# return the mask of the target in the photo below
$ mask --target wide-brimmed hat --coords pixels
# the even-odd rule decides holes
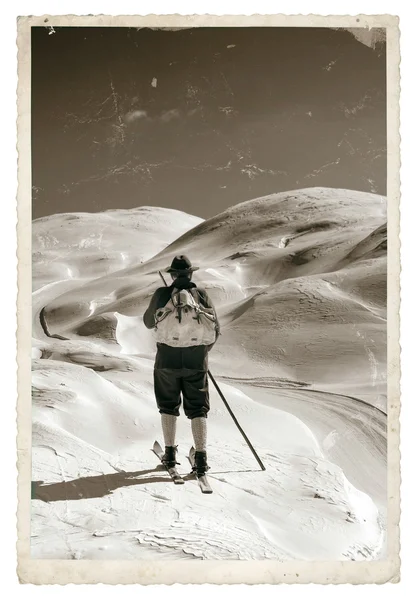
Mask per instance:
[[[199,267],[193,266],[187,256],[183,255],[175,256],[172,261],[171,266],[166,269],[166,272],[170,273],[173,272],[180,272],[187,273],[195,271],[199,269]]]

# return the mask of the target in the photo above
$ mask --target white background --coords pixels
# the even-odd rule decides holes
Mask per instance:
[[[291,598],[348,598],[352,594],[352,600],[359,598],[403,598],[413,593],[414,497],[412,487],[412,468],[414,414],[411,382],[413,335],[411,314],[414,300],[410,278],[414,277],[412,258],[414,253],[413,210],[414,199],[409,175],[413,168],[413,139],[412,114],[414,110],[413,83],[413,64],[409,57],[413,52],[411,38],[414,34],[414,13],[408,0],[380,1],[359,0],[313,1],[267,1],[261,0],[232,2],[228,0],[124,1],[34,0],[30,1],[8,0],[3,7],[0,34],[1,52],[0,91],[1,113],[4,122],[0,133],[1,153],[0,242],[1,248],[0,275],[3,281],[0,290],[0,337],[1,371],[0,401],[1,405],[0,438],[2,461],[0,467],[0,548],[2,572],[0,584],[4,597],[54,598],[59,597],[71,598],[75,593],[80,600],[93,592],[101,598],[160,598],[195,598],[201,600],[213,594],[218,598],[230,597]],[[393,585],[351,586],[284,585],[276,587],[268,586],[158,586],[154,587],[124,586],[45,586],[19,585],[16,576],[16,526],[15,522],[16,496],[15,406],[16,402],[16,345],[15,341],[16,319],[16,190],[17,186],[16,113],[17,63],[16,36],[16,17],[20,15],[64,14],[152,14],[162,14],[334,14],[392,14],[400,17],[402,59],[401,64],[402,90],[401,103],[402,167],[401,231],[402,251],[402,304],[401,308],[402,382],[401,443],[402,455],[402,518],[401,522],[402,562],[402,583]]]

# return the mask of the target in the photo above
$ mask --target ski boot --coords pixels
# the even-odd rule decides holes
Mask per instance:
[[[176,460],[177,446],[165,446],[165,452],[162,457],[162,462],[165,466],[168,469],[172,468],[179,464]]]
[[[194,465],[193,470],[196,474],[198,478],[206,474],[206,472],[209,468],[209,467],[207,463],[207,453],[203,451],[197,451],[196,450],[194,460],[195,460],[195,464]]]

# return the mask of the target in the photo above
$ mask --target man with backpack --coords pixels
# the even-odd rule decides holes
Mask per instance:
[[[177,447],[175,443],[176,427],[182,395],[184,413],[190,419],[195,448],[195,469],[198,476],[204,475],[208,468],[206,447],[207,439],[207,415],[209,411],[208,368],[208,354],[220,334],[220,329],[215,309],[206,291],[196,286],[192,279],[193,272],[198,270],[185,255],[175,257],[167,271],[171,275],[173,282],[169,287],[157,288],[143,317],[145,326],[149,329],[154,329],[157,351],[154,368],[154,388],[157,405],[160,413],[165,446],[163,461],[167,468],[175,467]]]

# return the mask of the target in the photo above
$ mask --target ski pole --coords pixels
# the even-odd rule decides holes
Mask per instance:
[[[260,466],[263,471],[266,469],[263,463],[254,448],[244,431],[240,425],[237,419],[224,396],[210,370],[208,370],[208,374],[220,397],[238,429],[246,442]],[[161,271],[158,272],[165,286],[167,286],[167,283]]]
[[[266,470],[264,465],[244,431],[240,425],[236,417],[230,407],[213,376],[208,369],[208,374],[223,402],[234,422],[253,454],[260,466],[263,471]]]

